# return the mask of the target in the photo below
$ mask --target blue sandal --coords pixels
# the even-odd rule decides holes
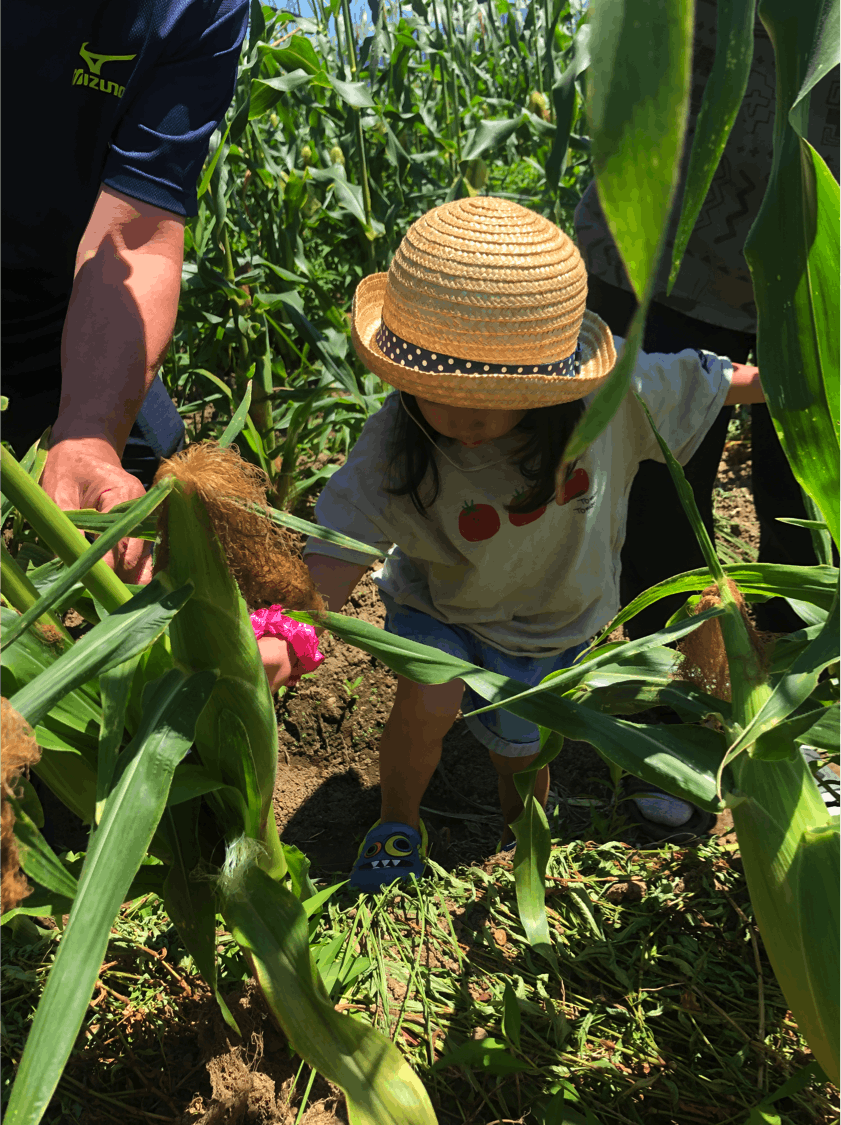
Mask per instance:
[[[418,879],[423,875],[429,838],[422,820],[418,831],[404,823],[378,821],[369,831],[362,843],[352,869],[349,882],[352,888],[365,892],[375,892],[399,879],[408,879],[413,875]]]

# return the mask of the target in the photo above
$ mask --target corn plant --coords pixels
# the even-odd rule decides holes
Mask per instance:
[[[611,764],[711,812],[732,811],[759,928],[780,985],[819,1063],[836,1085],[839,1080],[839,832],[797,747],[804,741],[838,755],[838,570],[831,565],[830,544],[838,545],[838,335],[838,185],[802,134],[810,88],[838,61],[837,4],[789,7],[776,0],[762,0],[758,11],[774,43],[778,74],[774,166],[764,203],[746,246],[759,307],[758,358],[766,398],[790,463],[816,516],[810,522],[822,564],[810,568],[759,564],[722,567],[703,527],[682,472],[664,446],[663,451],[704,553],[706,568],[677,576],[643,593],[611,623],[610,631],[668,593],[696,594],[714,583],[716,603],[697,616],[686,606],[663,630],[633,643],[607,644],[607,629],[575,666],[526,691],[500,676],[346,619],[328,614],[329,628],[403,674],[422,683],[440,683],[459,676],[493,706],[502,706],[542,727],[542,749],[536,764],[517,778],[525,810],[514,827],[518,843],[514,864],[521,917],[530,940],[557,968],[543,901],[550,840],[545,814],[533,798],[533,775],[561,751],[563,736],[590,741]],[[692,5],[684,0],[609,0],[594,7],[589,28],[588,106],[601,202],[640,302],[617,366],[570,440],[564,459],[573,460],[605,428],[629,388],[675,191],[686,116],[691,53]],[[719,6],[719,55],[709,81],[692,150],[673,277],[742,97],[729,68],[733,56],[750,65],[754,0]],[[718,620],[731,684],[730,701],[680,680],[679,655],[666,646]],[[751,640],[738,602],[786,597],[811,624],[780,642],[767,670]],[[670,704],[685,721],[683,726],[640,728],[615,716],[657,703]]]
[[[431,1123],[435,1118],[421,1083],[389,1040],[363,1023],[335,1012],[308,951],[308,922],[335,887],[316,893],[302,853],[280,843],[271,809],[277,757],[277,721],[247,611],[201,500],[173,476],[166,477],[143,498],[104,522],[89,514],[101,537],[89,546],[69,516],[59,511],[5,448],[2,453],[3,496],[65,564],[40,596],[10,552],[2,555],[3,694],[31,728],[42,753],[34,771],[92,829],[83,864],[77,873],[55,856],[37,828],[44,818],[32,787],[13,803],[21,864],[35,887],[32,895],[0,919],[3,923],[23,914],[70,916],[18,1068],[5,1119],[11,1123],[38,1123],[47,1109],[81,1025],[107,946],[111,928],[122,903],[151,891],[159,895],[234,1033],[238,1026],[218,991],[216,961],[217,912],[243,949],[275,1017],[301,1056],[345,1091],[352,1121],[363,1123]],[[165,505],[167,565],[146,588],[132,594],[101,561],[109,547],[128,531],[154,536],[148,517]],[[76,643],[51,614],[79,581],[92,597],[98,623]]]

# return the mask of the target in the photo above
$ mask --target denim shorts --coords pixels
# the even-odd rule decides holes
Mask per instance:
[[[535,686],[550,673],[570,666],[578,655],[587,648],[587,641],[556,655],[540,658],[507,654],[477,637],[461,626],[446,624],[419,610],[398,604],[387,593],[379,591],[387,611],[384,629],[400,637],[428,645],[448,654],[488,670],[517,680],[529,686]],[[537,753],[540,747],[538,727],[534,724],[500,708],[464,720],[477,739],[492,752],[507,757],[529,756]],[[465,712],[487,706],[487,701],[466,685],[461,708]]]

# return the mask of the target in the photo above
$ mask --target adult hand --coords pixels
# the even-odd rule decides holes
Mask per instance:
[[[44,491],[64,510],[89,508],[105,513],[120,503],[144,496],[143,486],[137,479],[124,471],[114,447],[105,438],[82,437],[59,440],[50,448],[41,481]],[[152,578],[151,544],[141,539],[124,539],[105,557],[105,561],[123,581],[144,584]]]

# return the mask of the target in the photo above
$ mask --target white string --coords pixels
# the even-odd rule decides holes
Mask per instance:
[[[479,471],[503,462],[508,459],[504,457],[492,462],[486,463],[472,467],[467,467],[460,465],[454,461],[439,447],[422,425],[407,408],[403,398],[403,392],[399,391],[401,405],[412,421],[415,422],[434,447],[451,465],[461,472],[474,472]]]

